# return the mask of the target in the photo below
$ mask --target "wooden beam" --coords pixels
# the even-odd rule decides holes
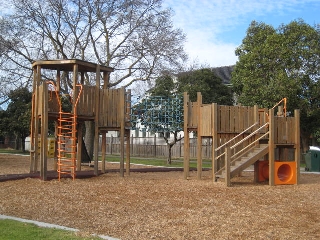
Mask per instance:
[[[294,112],[295,122],[295,130],[294,128],[295,134],[295,152],[296,170],[296,184],[299,184],[300,180],[300,158],[301,154],[300,153],[300,112],[299,110],[295,110]]]
[[[274,187],[275,183],[274,179],[275,175],[275,168],[274,164],[275,158],[274,160],[275,155],[275,151],[274,136],[275,132],[274,119],[274,109],[270,109],[269,112],[269,185]]]
[[[200,180],[202,176],[202,138],[201,134],[202,122],[202,113],[201,109],[202,101],[202,96],[200,92],[197,92],[197,111],[198,119],[197,138],[197,179],[199,179]]]
[[[126,130],[126,143],[127,141],[126,148],[126,174],[129,175],[130,175],[130,130]]]
[[[82,157],[83,140],[82,142],[83,135],[83,127],[84,123],[82,122],[78,124],[78,129],[77,134],[78,132],[77,140],[78,144],[77,145],[77,171],[81,171]]]
[[[217,105],[218,104],[214,103],[212,105],[212,143],[212,175],[213,181],[216,181],[216,177],[215,173],[217,172],[217,162],[216,160],[217,154],[216,150],[218,141],[217,124],[217,118],[218,110]]]
[[[189,175],[190,163],[189,158],[190,160],[190,153],[189,144],[190,142],[188,128],[188,114],[189,116],[188,109],[189,97],[187,93],[188,92],[184,92],[184,179],[187,179]]]
[[[123,177],[124,177],[124,151],[125,125],[125,89],[123,86],[120,91],[120,103],[119,107],[120,115],[120,176]]]
[[[230,147],[226,147],[225,160],[225,182],[227,187],[230,187],[231,186],[230,171],[230,167],[231,155],[231,151]]]
[[[41,89],[42,90],[41,95],[42,93],[41,112],[41,145],[40,153],[41,151],[40,160],[40,166],[41,164],[40,172],[40,176],[42,180],[47,180],[47,164],[48,144],[48,87],[46,83],[44,82]]]
[[[101,168],[102,173],[105,173],[105,165],[106,149],[106,132],[104,131],[100,134],[102,134],[102,160],[101,158],[102,164]]]
[[[97,65],[96,68],[96,82],[95,101],[95,117],[94,115],[95,123],[95,127],[94,146],[94,173],[97,177],[98,173],[98,156],[99,138],[99,108],[100,90],[100,65]]]

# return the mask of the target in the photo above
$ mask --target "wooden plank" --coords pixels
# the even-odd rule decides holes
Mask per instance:
[[[119,113],[121,117],[121,120],[120,125],[121,123],[120,130],[120,176],[123,177],[124,177],[124,149],[125,127],[125,123],[124,112],[125,108],[124,97],[125,92],[124,88],[121,88],[121,94],[118,94],[123,97],[120,97],[119,106]]]
[[[190,123],[190,111],[188,110],[191,110],[190,105],[189,97],[187,93],[188,92],[184,92],[184,179],[187,179],[189,175],[190,165],[190,143],[188,127]]]
[[[230,111],[229,119],[230,123],[229,126],[229,131],[231,132],[235,132],[235,111],[236,107],[235,106],[231,106],[229,107]]]
[[[94,173],[97,177],[98,173],[98,155],[99,137],[99,128],[98,124],[99,120],[99,102],[100,96],[99,98],[100,90],[100,67],[98,64],[96,67],[96,77],[95,96],[95,100],[94,104],[95,108],[95,128],[94,147]]]
[[[295,141],[294,139],[295,144],[295,148],[294,155],[296,163],[296,184],[299,184],[300,180],[300,111],[298,110],[294,110],[294,133]]]
[[[225,159],[225,182],[227,187],[230,187],[231,186],[230,171],[231,153],[230,146],[226,148]]]
[[[274,187],[275,183],[274,179],[275,175],[275,168],[274,164],[275,158],[274,160],[275,151],[274,138],[275,124],[274,109],[270,109],[269,112],[269,185]]]
[[[197,134],[198,132],[197,141],[197,179],[199,179],[200,181],[202,174],[202,138],[200,133],[201,131],[202,123],[201,119],[202,119],[200,108],[202,103],[202,97],[200,92],[198,92],[197,95],[197,100],[198,110],[197,114],[198,118],[198,127]]]
[[[203,106],[200,108],[201,112],[201,124],[202,122],[201,131],[201,136],[210,136],[212,135],[211,130],[212,121],[211,118],[211,105],[205,105],[207,106]]]
[[[219,140],[218,142],[217,124],[217,105],[218,104],[214,103],[211,105],[212,109],[212,131],[211,129],[212,135],[212,175],[213,181],[216,181],[216,177],[215,173],[217,172],[217,163],[216,158],[217,154],[216,150]]]

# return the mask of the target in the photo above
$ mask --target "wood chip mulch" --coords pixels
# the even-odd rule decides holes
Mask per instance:
[[[68,179],[44,181],[34,178],[28,178],[0,182],[0,214],[35,220],[79,229],[84,233],[92,233],[106,235],[121,239],[252,239],[320,239],[320,174],[301,174],[299,185],[292,185],[270,186],[266,183],[254,184],[252,172],[244,172],[242,176],[232,179],[232,187],[226,188],[223,182],[213,182],[209,171],[204,171],[202,180],[196,180],[196,172],[191,172],[189,179],[184,181],[182,172],[169,171],[171,172],[133,172],[123,178],[116,172],[110,172],[96,177],[72,180]],[[26,174],[29,170],[29,157],[24,156],[0,155],[0,175],[17,174]],[[107,168],[116,167],[108,164]]]

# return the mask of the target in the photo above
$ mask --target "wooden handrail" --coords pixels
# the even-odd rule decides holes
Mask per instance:
[[[266,123],[256,130],[247,136],[243,139],[232,146],[229,148],[232,149],[236,147],[240,144],[242,143],[254,135],[263,128],[267,126],[269,124],[268,122]]]
[[[233,141],[237,138],[244,134],[244,133],[252,128],[258,124],[258,122],[255,123],[246,129],[244,130],[240,133],[228,141],[214,150],[217,152],[218,151],[223,147]]]

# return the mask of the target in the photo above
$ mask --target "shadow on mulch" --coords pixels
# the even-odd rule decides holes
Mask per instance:
[[[0,182],[2,182],[12,180],[18,180],[28,178],[35,178],[42,179],[40,175],[40,171],[35,173],[16,174],[12,174],[0,175]],[[183,168],[164,168],[158,167],[156,168],[136,168],[130,169],[130,172],[139,172],[143,173],[152,172],[160,172],[183,171]],[[86,171],[77,171],[76,174],[76,179],[82,179],[96,177],[97,175],[95,175],[93,170],[88,170]],[[58,175],[57,171],[47,171],[47,180],[49,180],[58,179]],[[116,172],[120,172],[120,170],[118,169],[108,169],[104,172],[107,173]],[[194,168],[190,168],[190,171],[195,171],[198,169]],[[66,178],[71,178],[71,176],[67,175],[63,177]],[[99,170],[98,175],[101,175],[103,173]],[[210,170],[208,169],[203,169],[203,171]]]

